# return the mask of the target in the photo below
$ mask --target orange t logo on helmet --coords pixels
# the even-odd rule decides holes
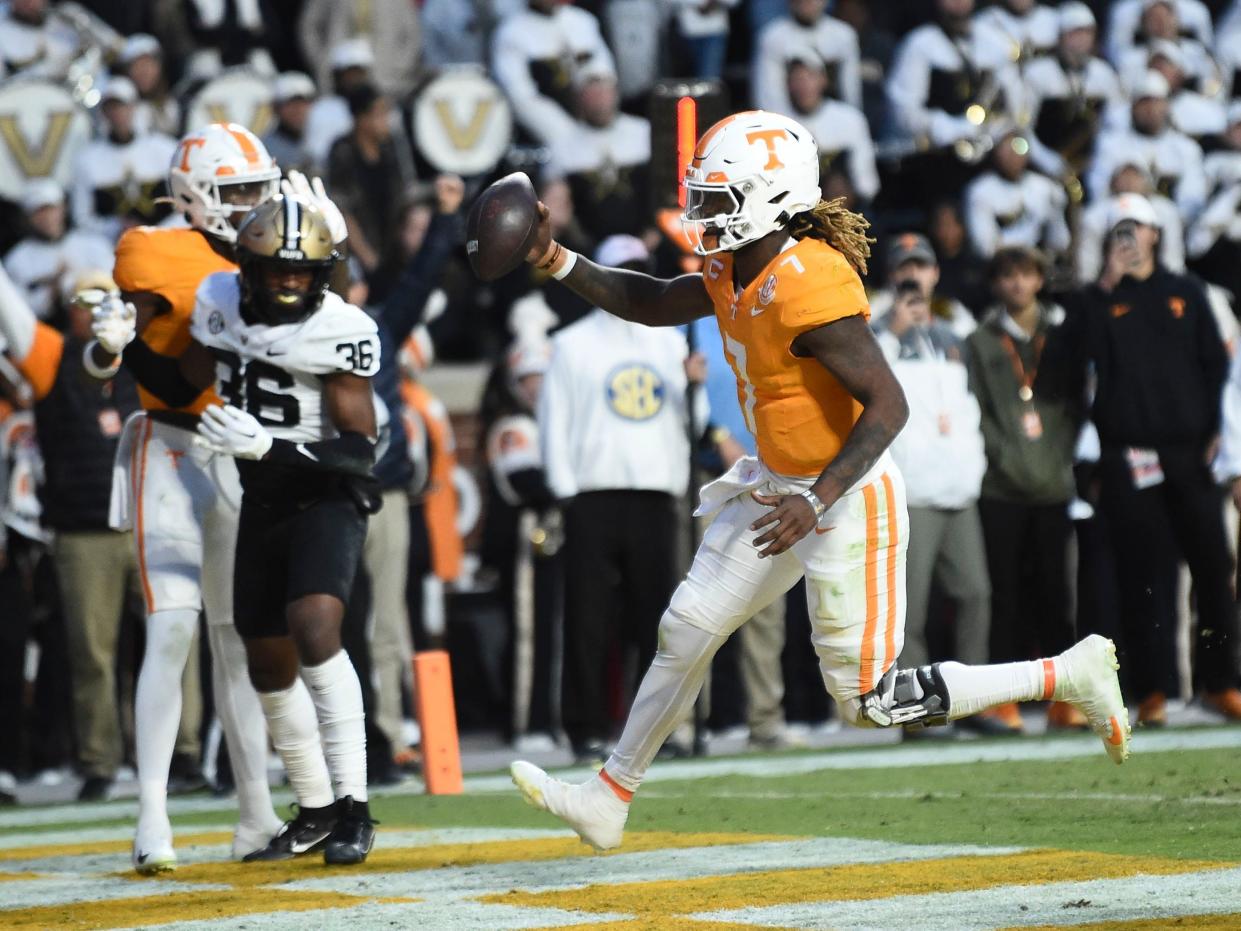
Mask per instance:
[[[776,139],[788,139],[785,129],[776,128],[754,131],[746,134],[746,141],[752,144],[757,141],[761,141],[765,144],[768,154],[768,160],[763,170],[779,169],[784,167],[777,154],[775,144]]]

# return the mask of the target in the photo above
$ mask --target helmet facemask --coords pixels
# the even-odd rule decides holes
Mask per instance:
[[[272,258],[243,253],[239,261],[241,276],[241,302],[244,314],[250,322],[273,326],[300,323],[319,309],[328,287],[334,261],[295,261]],[[303,270],[310,272],[309,282],[304,289],[294,290],[270,283],[269,274]]]
[[[279,197],[266,201],[250,212],[238,229],[237,261],[240,270],[241,310],[248,322],[276,326],[301,322],[318,310],[326,293],[332,272],[340,257],[322,214],[312,205],[290,198]],[[304,283],[294,288],[285,279],[298,272],[307,272]]]
[[[233,217],[243,217],[259,204],[275,196],[279,191],[280,171],[275,169],[260,176],[222,182],[215,179],[208,181],[193,181],[188,185],[190,192],[198,198],[202,231],[230,243],[235,243],[237,226],[233,221]],[[178,208],[189,213],[185,204],[178,204]]]

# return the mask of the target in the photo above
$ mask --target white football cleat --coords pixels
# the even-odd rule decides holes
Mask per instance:
[[[270,819],[266,824],[257,826],[240,823],[235,828],[232,844],[232,858],[239,861],[251,853],[267,847],[269,843],[280,831],[283,825],[279,818],[273,812]]]
[[[569,784],[553,777],[529,762],[517,761],[510,765],[512,780],[528,803],[535,807],[549,812],[565,821],[584,841],[599,852],[620,846],[630,804],[620,799],[597,775],[583,784]]]
[[[176,869],[177,858],[173,846],[173,838],[171,826],[166,813],[160,812],[145,814],[140,812],[131,856],[133,868],[141,875],[151,875]]]
[[[1131,732],[1127,709],[1124,703],[1117,675],[1118,665],[1113,641],[1093,633],[1056,657],[1057,675],[1053,698],[1067,702],[1083,712],[1094,732],[1103,740],[1105,748],[1112,760],[1119,765],[1128,758]]]

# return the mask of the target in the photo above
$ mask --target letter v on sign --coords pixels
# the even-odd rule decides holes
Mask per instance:
[[[27,178],[37,178],[49,176],[55,166],[66,138],[74,114],[70,112],[49,113],[46,130],[36,146],[31,146],[19,128],[16,115],[5,115],[0,118],[0,134],[13,157]]]
[[[462,151],[472,149],[479,139],[494,106],[494,100],[484,98],[475,101],[474,111],[468,122],[464,126],[459,123],[449,100],[442,98],[434,101],[434,110],[453,147]]]

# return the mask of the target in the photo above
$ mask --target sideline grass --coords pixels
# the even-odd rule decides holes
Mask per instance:
[[[1241,775],[1235,750],[1204,750],[1136,756],[1119,768],[1102,756],[1086,759],[827,772],[781,777],[731,777],[660,783],[638,793],[629,820],[630,830],[719,831],[860,837],[905,842],[1013,845],[1200,859],[1241,860]],[[387,826],[444,826],[552,827],[557,821],[524,805],[516,794],[426,797],[410,796],[377,799],[373,808]]]

